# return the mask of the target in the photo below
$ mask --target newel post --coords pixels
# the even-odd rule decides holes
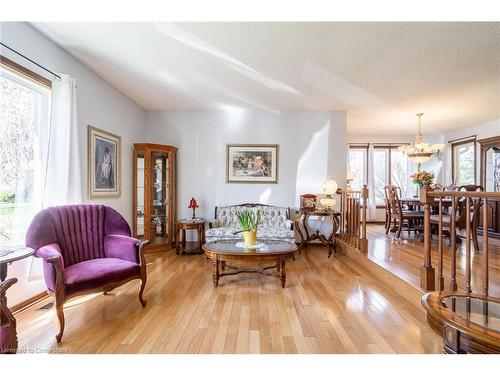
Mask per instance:
[[[368,244],[366,227],[367,209],[367,201],[369,192],[368,191],[367,185],[363,185],[363,187],[361,190],[361,198],[362,202],[361,211],[361,228],[360,235],[359,248],[361,252],[367,252],[368,248]]]
[[[421,268],[421,273],[420,282],[421,288],[427,291],[435,291],[435,270],[432,266],[431,245],[431,231],[430,218],[431,204],[434,198],[428,195],[430,188],[429,184],[425,184],[423,188],[420,191],[420,200],[424,207],[424,262]]]

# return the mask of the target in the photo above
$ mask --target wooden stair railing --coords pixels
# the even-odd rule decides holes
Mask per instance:
[[[356,248],[363,252],[367,251],[366,218],[366,214],[368,194],[368,189],[366,185],[359,191],[337,189],[337,194],[340,195],[340,210],[341,214],[340,219],[340,237],[349,240],[353,240]]]
[[[458,223],[465,226],[465,281],[464,292],[473,293],[472,284],[471,243],[473,233],[477,233],[477,226],[482,223],[483,228],[488,228],[488,210],[480,208],[487,207],[488,199],[500,199],[500,192],[466,191],[433,191],[426,185],[420,191],[420,199],[424,207],[424,260],[421,270],[420,284],[422,289],[426,291],[445,291],[445,274],[443,256],[443,234],[445,226],[450,233],[450,279],[449,290],[458,291],[457,274],[457,252],[456,229]],[[481,268],[482,272],[481,289],[477,293],[485,296],[489,296],[489,273],[490,269],[489,260],[488,231],[483,229],[482,238],[482,246],[475,251],[482,251],[482,261]],[[437,223],[437,274],[432,262],[432,251],[431,242],[432,238],[431,225],[431,210],[435,206],[439,209]],[[443,200],[451,201],[451,208],[449,213],[443,215]],[[445,216],[449,224],[443,220]]]

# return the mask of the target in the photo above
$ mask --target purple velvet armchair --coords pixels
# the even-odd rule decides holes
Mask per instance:
[[[5,295],[7,290],[14,284],[18,281],[16,280],[18,279],[13,278],[0,282],[0,354],[9,353],[15,353],[17,349],[18,345],[16,330],[16,321],[10,310],[8,309]]]
[[[82,204],[51,207],[43,210],[36,215],[30,225],[26,235],[26,246],[36,249],[35,256],[44,259],[44,277],[48,291],[55,296],[55,305],[60,325],[60,331],[56,336],[57,342],[61,342],[65,323],[63,306],[66,301],[76,296],[101,291],[105,294],[117,287],[135,279],[142,280],[139,295],[140,302],[144,308],[147,302],[142,298],[147,279],[146,274],[146,264],[143,251],[148,241],[142,241],[132,238],[130,228],[124,218],[112,208],[101,205]]]

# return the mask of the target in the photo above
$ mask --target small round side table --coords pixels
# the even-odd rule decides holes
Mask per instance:
[[[205,241],[205,228],[206,220],[199,218],[193,219],[181,219],[176,222],[176,254],[179,256],[180,252],[185,253],[186,249],[186,230],[196,230],[198,235],[196,249],[198,254],[203,254],[202,246]]]

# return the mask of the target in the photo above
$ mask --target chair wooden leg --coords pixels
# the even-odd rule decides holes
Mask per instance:
[[[476,251],[480,251],[480,249],[478,243],[477,229],[477,225],[474,225],[473,228],[472,233],[472,237],[475,250]]]
[[[139,294],[139,300],[143,308],[146,306],[147,302],[147,301],[143,299],[143,295],[145,288],[147,280],[147,277],[145,276],[144,275],[141,279],[141,286]]]
[[[399,240],[401,233],[403,224],[403,220],[399,220],[398,222],[397,237]]]
[[[65,325],[65,320],[63,307],[64,303],[61,301],[57,301],[57,299],[56,298],[55,308],[56,306],[56,311],[59,322],[60,329],[58,335],[57,333],[56,338],[57,344],[61,342],[64,331]]]

